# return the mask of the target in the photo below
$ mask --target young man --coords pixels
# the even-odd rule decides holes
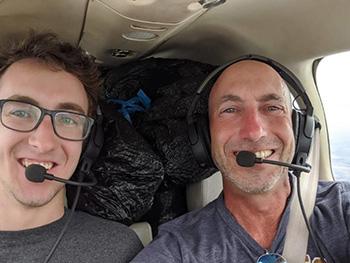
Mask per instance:
[[[32,32],[25,41],[14,43],[0,53],[0,121],[0,256],[1,262],[44,262],[66,223],[69,210],[64,208],[65,196],[65,184],[48,180],[38,183],[29,181],[25,175],[25,168],[32,164],[38,164],[44,167],[49,174],[65,179],[69,179],[77,167],[83,148],[83,141],[88,137],[96,110],[98,91],[101,84],[97,67],[91,59],[83,50],[59,41],[55,35],[48,33],[37,34]],[[74,216],[49,262],[129,262],[142,247],[141,243],[134,232],[124,225],[94,217],[82,212],[75,212]]]
[[[239,151],[249,151],[262,158],[291,163],[295,149],[295,142],[291,115],[292,111],[290,95],[286,84],[279,74],[267,64],[252,60],[243,60],[228,67],[219,77],[212,88],[209,98],[209,115],[212,157],[223,176],[223,192],[217,199],[201,210],[192,212],[162,226],[157,238],[131,262],[237,262],[241,263],[262,262],[287,262],[281,256],[283,249],[290,208],[289,198],[292,191],[292,178],[285,167],[263,164],[258,164],[249,168],[239,166],[235,160]],[[311,226],[322,246],[323,253],[329,262],[348,262],[350,257],[349,225],[350,219],[350,183],[323,182],[319,184],[315,208],[311,220]],[[322,262],[316,259],[319,255],[312,240],[309,239],[307,253],[312,262]]]

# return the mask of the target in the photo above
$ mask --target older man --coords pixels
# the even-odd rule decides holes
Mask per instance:
[[[223,192],[218,198],[201,210],[192,212],[161,226],[158,237],[131,262],[237,262],[241,263],[256,262],[286,262],[282,255],[290,209],[290,196],[292,192],[292,177],[286,167],[263,164],[258,164],[252,167],[242,167],[237,164],[236,157],[240,151],[251,151],[258,157],[274,161],[292,162],[295,146],[292,119],[292,108],[290,94],[286,84],[280,75],[268,64],[254,60],[242,60],[231,65],[225,69],[212,87],[209,98],[209,120],[212,158],[223,177]],[[337,262],[348,262],[350,255],[349,225],[350,215],[350,183],[341,183],[323,182],[319,184],[315,208],[311,220],[311,226],[317,233],[317,240],[322,242],[322,250],[327,258]],[[313,241],[309,240],[307,257],[315,260],[320,256]]]

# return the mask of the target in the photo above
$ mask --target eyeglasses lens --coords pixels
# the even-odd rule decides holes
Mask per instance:
[[[3,105],[1,115],[3,124],[8,128],[20,131],[29,131],[33,129],[37,123],[41,115],[41,110],[33,105],[26,103],[19,102],[13,101],[6,101]]]

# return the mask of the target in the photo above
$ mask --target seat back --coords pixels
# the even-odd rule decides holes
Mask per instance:
[[[199,182],[188,185],[186,190],[187,198],[187,205],[189,211],[202,208],[215,199],[216,199],[221,192],[223,188],[221,172],[217,172],[209,177]]]
[[[199,182],[188,185],[186,190],[187,198],[187,202],[188,210],[191,211],[196,209],[200,209],[218,197],[222,190],[222,177],[220,172],[217,172],[209,177]],[[135,223],[129,227],[134,230],[140,239],[143,245],[145,246],[152,241],[153,237],[152,236],[152,232],[150,224],[146,222],[141,222]]]
[[[152,234],[152,230],[150,224],[147,222],[137,222],[139,223],[135,223],[129,226],[132,230],[134,230],[143,245],[144,246],[145,246],[152,241],[153,237]]]

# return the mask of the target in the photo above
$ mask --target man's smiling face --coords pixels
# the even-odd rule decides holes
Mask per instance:
[[[0,199],[5,202],[32,207],[42,206],[54,199],[64,200],[64,185],[53,181],[45,181],[41,183],[32,183],[25,178],[25,167],[32,163],[38,163],[46,167],[49,173],[59,177],[67,179],[71,177],[78,163],[82,148],[82,141],[70,141],[59,138],[54,132],[50,116],[45,116],[38,128],[31,132],[18,132],[9,129],[0,124]],[[31,103],[50,110],[68,110],[86,114],[88,110],[88,99],[82,83],[73,75],[62,70],[55,69],[34,59],[23,59],[10,66],[0,78],[0,99],[14,99]]]
[[[287,162],[291,162],[294,151],[294,138],[291,117],[290,95],[285,84],[279,75],[270,67],[263,63],[252,61],[244,61],[234,64],[224,71],[212,88],[209,99],[209,113],[212,154],[214,161],[225,177],[241,190],[248,193],[260,193],[268,191],[276,184],[281,175],[286,174],[287,169],[276,166],[258,164],[250,168],[241,167],[236,162],[237,153],[244,150],[254,152],[258,157]]]

